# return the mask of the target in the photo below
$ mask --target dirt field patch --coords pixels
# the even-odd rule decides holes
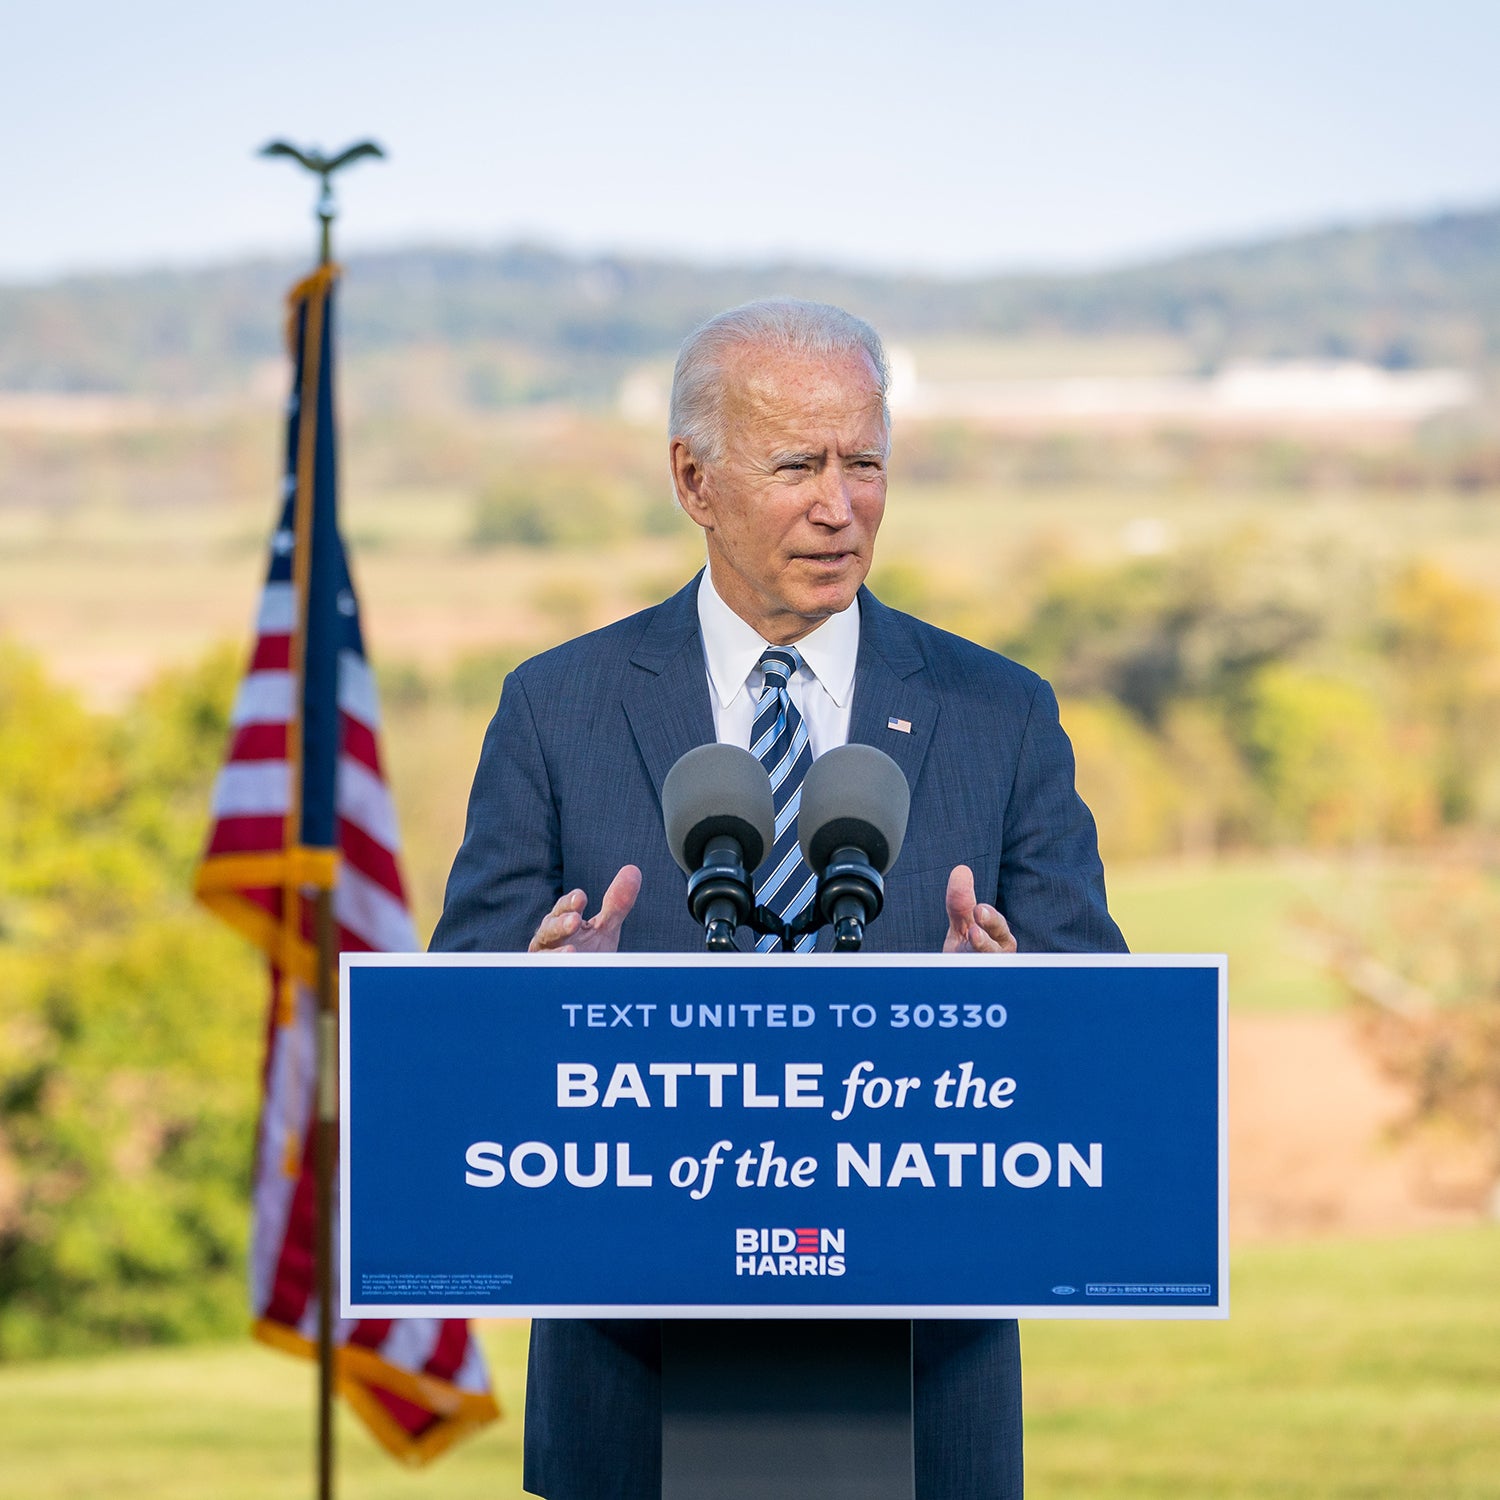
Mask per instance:
[[[1229,1054],[1230,1088],[1231,1235],[1236,1242],[1394,1231],[1476,1222],[1484,1216],[1486,1183],[1464,1151],[1393,1140],[1391,1128],[1406,1107],[1403,1092],[1384,1079],[1358,1044],[1350,1019],[1344,1014],[1250,1014],[1231,1017]]]

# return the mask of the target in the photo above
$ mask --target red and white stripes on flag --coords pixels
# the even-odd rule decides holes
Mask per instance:
[[[330,314],[335,268],[327,266],[291,292],[291,332],[297,372],[288,418],[288,462],[282,514],[273,538],[251,662],[233,707],[229,750],[214,789],[210,837],[194,883],[197,897],[266,953],[272,978],[255,1167],[250,1283],[254,1335],[270,1345],[317,1358],[316,1230],[317,955],[314,934],[315,892],[331,887],[339,951],[412,951],[418,947],[401,880],[397,820],[380,761],[378,696],[363,648],[358,609],[334,515]],[[337,1387],[392,1454],[421,1463],[498,1415],[481,1350],[463,1319],[346,1320],[334,1318]],[[322,753],[333,759],[321,781],[313,759]]]

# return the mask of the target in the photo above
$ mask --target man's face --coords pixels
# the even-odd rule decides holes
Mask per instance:
[[[725,365],[723,412],[726,434],[724,452],[716,462],[702,462],[678,439],[672,445],[672,465],[680,503],[705,532],[712,579],[723,600],[772,644],[788,644],[805,636],[828,616],[848,608],[867,575],[885,503],[888,437],[876,372],[864,353],[813,362],[748,344],[733,353]]]

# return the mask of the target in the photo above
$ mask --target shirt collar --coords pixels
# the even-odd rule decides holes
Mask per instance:
[[[721,707],[727,708],[743,687],[769,644],[725,603],[713,585],[710,570],[705,567],[698,590],[697,607],[710,685]],[[850,608],[833,615],[795,644],[808,670],[841,709],[847,705],[853,685],[859,642],[860,611],[857,598]]]

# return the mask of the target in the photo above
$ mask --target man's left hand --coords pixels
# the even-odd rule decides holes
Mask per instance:
[[[943,953],[968,952],[1014,953],[1018,945],[1004,916],[994,906],[977,901],[973,873],[967,865],[958,865],[950,875],[945,896],[949,925],[943,946]]]
[[[604,895],[600,909],[594,916],[585,920],[582,914],[588,901],[583,889],[575,889],[560,898],[540,924],[529,945],[528,952],[612,953],[617,951],[621,926],[632,910],[641,888],[642,874],[637,866],[629,863],[620,869]]]

